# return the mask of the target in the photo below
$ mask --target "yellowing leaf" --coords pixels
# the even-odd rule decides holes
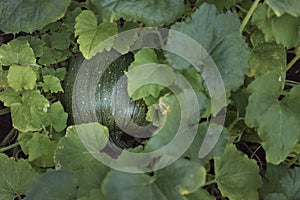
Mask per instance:
[[[21,101],[21,96],[19,92],[17,92],[14,90],[10,88],[6,88],[6,89],[3,90],[5,91],[0,92],[0,99],[4,104],[4,105],[8,107],[12,105],[14,103],[20,103]]]
[[[22,101],[19,103],[13,103],[11,106],[11,112],[13,124],[14,128],[15,128],[22,132],[35,131],[41,130],[44,126],[49,126],[47,118],[46,113],[49,106],[49,102],[48,101],[44,96],[40,94],[40,91],[36,90],[32,90],[34,91],[27,91],[23,93],[22,97]]]
[[[7,44],[0,47],[0,64],[4,65],[6,66],[15,64],[16,65],[23,65],[34,64],[36,61],[34,53],[28,42],[26,41],[16,39],[11,41]]]
[[[281,73],[283,78],[285,78],[286,68],[286,52],[283,45],[279,45],[275,43],[261,43],[259,44],[258,44],[252,49],[249,62],[249,68],[247,72],[247,75],[251,77],[252,76],[259,77],[265,74],[270,71],[280,72]]]
[[[23,89],[28,90],[33,90],[36,83],[37,77],[35,71],[29,66],[14,66],[14,65],[9,68],[9,69],[7,77],[8,81],[8,85],[12,88],[17,91],[22,91]]]

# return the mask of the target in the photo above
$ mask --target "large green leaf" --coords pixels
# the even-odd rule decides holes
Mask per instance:
[[[288,14],[284,14],[279,17],[276,16],[273,12],[267,5],[263,4],[258,6],[253,15],[252,19],[252,23],[260,28],[265,35],[265,37],[266,41],[270,41],[275,40],[277,43],[282,44],[287,47],[292,47],[297,46],[300,42],[300,35],[299,30],[300,22],[299,17],[297,18],[292,16]]]
[[[35,200],[59,200],[57,199],[66,200],[71,200],[75,199],[76,195],[76,190],[77,184],[74,177],[73,173],[65,170],[60,170],[54,171],[54,170],[43,174],[37,179],[31,187],[30,190],[26,196],[26,199]]]
[[[6,66],[14,64],[18,65],[35,64],[36,61],[34,52],[33,51],[28,42],[26,41],[16,39],[11,41],[7,44],[2,45],[0,48],[0,64]]]
[[[215,6],[204,4],[192,14],[190,18],[183,22],[178,22],[171,26],[171,29],[185,34],[198,42],[210,55],[219,69],[221,75],[227,92],[238,89],[243,82],[244,78],[244,72],[248,65],[249,52],[245,41],[239,31],[240,23],[239,17],[235,14],[228,11],[224,14],[218,14]],[[170,53],[166,52],[166,57],[171,65],[178,69],[188,68],[191,65],[181,58]],[[178,36],[172,35],[168,37],[167,49],[182,48],[182,46],[178,46]],[[202,53],[200,52],[193,52],[193,49],[187,49],[181,50],[184,51],[191,52],[191,56],[196,55],[192,59],[198,63],[202,63],[197,53]]]
[[[67,9],[71,1],[69,0],[2,0],[0,6],[0,29],[5,32],[9,32],[16,33],[21,31],[28,32],[33,32],[33,31],[41,28],[46,25],[59,19],[63,16]]]
[[[18,196],[25,195],[29,188],[33,182],[37,175],[31,166],[26,160],[22,159],[21,159],[16,162],[13,158],[9,158],[5,155],[0,153],[0,200],[7,200],[17,198]]]
[[[236,1],[237,0],[221,0],[223,1],[217,0],[200,0],[200,2],[204,2],[215,5],[218,9],[218,10],[222,11],[225,7],[227,9],[231,7]]]
[[[263,199],[266,200],[288,200],[286,196],[280,193],[271,193],[273,194],[269,194]]]
[[[286,52],[283,46],[284,45],[279,45],[275,43],[262,43],[258,44],[252,49],[250,58],[249,63],[249,68],[247,72],[247,75],[251,77],[252,76],[259,77],[268,72],[269,71],[273,71],[278,72],[282,74],[282,77],[285,77],[286,69]]]
[[[287,172],[288,174],[288,169],[280,165],[276,165],[268,164],[266,170],[266,171],[263,177],[263,183],[260,189],[259,190],[260,197],[264,199],[268,194],[277,193],[283,193],[283,189],[282,186],[279,181],[280,181],[281,177],[286,176]]]
[[[236,149],[234,145],[230,144],[226,148],[223,155],[220,157],[215,157],[215,172],[216,176],[215,179],[218,185],[218,187],[223,195],[228,197],[232,200],[238,200],[242,199],[245,200],[249,200],[258,199],[258,194],[257,190],[260,186],[262,182],[259,174],[259,170],[255,160],[251,160],[244,154],[240,152]]]
[[[105,43],[104,48],[105,49],[95,49],[99,44],[107,39],[111,36],[116,35],[118,30],[117,28],[117,24],[114,22],[104,22],[99,25],[98,24],[96,16],[92,11],[86,10],[81,13],[76,19],[75,30],[75,35],[78,35],[78,42],[80,46],[80,50],[85,58],[89,59],[93,56],[98,52],[100,52],[106,49],[109,50],[112,45],[113,45],[113,41]]]
[[[54,93],[63,92],[63,91],[60,81],[57,77],[50,75],[44,75],[43,78],[43,82],[41,83],[40,84],[45,92],[49,92]]]
[[[181,16],[184,10],[184,1],[180,0],[166,0],[162,1],[140,0],[105,0],[103,1],[93,0],[91,1],[96,8],[101,17],[105,19],[116,19],[123,18],[127,20],[139,21],[144,23],[148,26],[157,26],[166,25],[171,23]]]
[[[290,170],[289,170],[288,174],[287,174],[280,179],[280,184],[281,184],[284,191],[284,192],[288,198],[289,199],[298,199],[300,196],[300,178],[299,180],[300,174],[300,168],[295,168]]]
[[[82,139],[79,135],[79,130],[83,130],[86,137],[92,136],[90,137],[97,137],[103,130],[108,136],[108,132],[107,128],[97,123],[91,123],[89,124],[84,124],[73,126],[68,127],[66,131],[66,135],[60,139],[58,144],[56,150],[54,158],[57,168],[72,170],[78,170],[83,168],[85,163],[93,162],[96,160],[93,156],[84,145]],[[95,162],[100,162],[99,160]]]
[[[281,166],[278,166],[269,164],[268,163],[266,172],[264,175],[265,179],[263,184],[260,190],[260,197],[266,199],[271,199],[271,197],[274,197],[274,199],[278,198],[279,199],[298,199],[300,195],[300,181],[299,176],[300,172],[299,168],[289,169],[286,168],[280,165]]]
[[[192,144],[189,148],[184,154],[184,156],[185,156],[192,160],[197,161],[197,160],[203,164],[206,164],[211,159],[216,156],[221,156],[223,153],[227,143],[228,143],[229,139],[229,135],[227,129],[223,128],[221,135],[218,134],[218,130],[221,126],[212,122],[210,123],[204,122],[200,124],[198,128],[198,132]],[[211,151],[203,158],[199,158],[199,155],[200,149],[203,144],[207,147],[214,145]],[[206,141],[204,142],[204,137],[208,137]],[[208,133],[208,126],[210,129],[210,133]],[[216,141],[217,140],[216,144],[209,142],[213,142]]]
[[[79,187],[77,193],[79,198],[81,196],[86,196],[86,194],[96,189],[100,189],[102,184],[103,179],[104,179],[108,172],[111,169],[101,163],[97,160],[93,160],[92,162],[84,163],[83,165],[83,169],[79,170],[76,174],[76,178],[78,179],[78,183]],[[90,196],[92,195],[91,193]]]
[[[266,0],[266,4],[267,3],[269,7],[271,7],[273,11],[274,11],[277,16],[280,16],[284,14],[285,13],[287,13],[296,17],[299,17],[300,15],[300,1],[296,0],[287,0],[283,1],[273,0]]]
[[[283,87],[284,80],[278,73],[270,72],[252,82],[248,88],[248,92],[252,93],[249,99],[249,103],[246,110],[245,120],[248,126],[258,128],[258,134],[262,141],[262,144],[266,152],[266,157],[267,161],[272,163],[277,164],[284,160],[289,153],[293,150],[300,136],[299,114],[300,102],[299,100],[300,96],[300,86],[295,86],[288,95],[283,98],[283,100],[278,100],[281,94]]]
[[[109,200],[130,200],[134,199],[161,200],[167,200],[171,199],[182,200],[186,200],[182,194],[188,194],[196,191],[199,187],[205,183],[205,179],[206,173],[205,169],[200,165],[195,162],[192,162],[184,159],[180,159],[171,165],[159,171],[155,172],[153,176],[146,174],[132,174],[116,171],[110,172],[104,180],[103,189],[106,195]]]
[[[200,189],[193,193],[185,196],[187,200],[214,200],[216,199],[212,196],[205,190],[201,188]]]

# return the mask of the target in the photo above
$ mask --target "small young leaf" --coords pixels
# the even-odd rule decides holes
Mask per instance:
[[[52,125],[55,130],[55,131],[59,132],[64,130],[66,127],[68,115],[65,111],[64,113],[64,109],[61,103],[62,102],[54,102],[50,107],[48,111],[48,115],[50,119]]]
[[[49,92],[54,93],[63,92],[63,91],[60,81],[57,77],[50,75],[44,75],[43,78],[43,82],[41,83],[40,84],[45,92]]]
[[[34,70],[29,66],[16,66],[14,65],[9,68],[7,77],[8,81],[8,85],[16,91],[18,92],[24,90],[22,89],[28,90],[32,90],[36,84],[37,76]]]
[[[51,68],[44,68],[43,71],[43,75],[51,75],[56,77],[61,81],[63,81],[67,73],[66,68],[59,68],[55,69]]]
[[[43,54],[43,47],[45,46],[45,42],[42,40],[36,37],[30,36],[22,36],[17,38],[19,39],[17,40],[21,40],[28,41],[36,57],[41,57]]]
[[[43,54],[38,61],[39,64],[47,66],[66,60],[68,57],[72,55],[70,51],[68,50],[63,50],[63,51],[50,48],[46,46],[44,46],[43,50]]]
[[[10,107],[13,103],[21,103],[21,96],[19,92],[17,92],[14,90],[10,88],[5,88],[4,91],[0,92],[0,99],[4,104],[6,107]]]
[[[144,98],[151,95],[151,96],[156,98],[159,97],[161,89],[164,89],[164,86],[158,84],[154,84],[156,82],[162,82],[154,79],[156,78],[161,79],[159,78],[163,77],[158,75],[162,73],[160,72],[168,70],[168,73],[166,73],[166,76],[163,76],[167,81],[164,82],[169,82],[169,85],[175,79],[175,75],[169,67],[169,69],[164,65],[160,65],[158,69],[158,64],[159,66],[157,57],[153,49],[142,49],[135,54],[134,60],[129,67],[128,73],[126,73],[128,80],[128,90],[130,97],[134,100]],[[155,82],[152,84],[146,84],[136,89],[138,90],[133,91],[132,88],[136,86],[136,84],[142,82],[142,80],[150,81]],[[146,66],[142,66],[145,64],[149,64]],[[141,70],[137,70],[138,67]],[[166,70],[162,70],[162,68],[165,69]]]

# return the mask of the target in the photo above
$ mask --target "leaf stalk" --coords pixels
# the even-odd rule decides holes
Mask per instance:
[[[254,2],[249,10],[246,15],[242,22],[240,29],[241,34],[242,33],[247,24],[254,12],[258,5],[260,0],[255,0],[255,2]]]
[[[19,146],[19,143],[14,143],[14,144],[1,148],[0,149],[0,153],[2,153],[6,151],[14,148],[15,147]]]

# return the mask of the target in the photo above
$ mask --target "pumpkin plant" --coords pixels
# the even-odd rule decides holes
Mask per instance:
[[[43,199],[116,200],[135,200],[139,199],[156,200],[168,199],[185,200],[211,200],[300,199],[300,71],[300,2],[296,0],[283,1],[271,0],[169,0],[160,1],[140,0],[123,1],[97,0],[0,0],[0,107],[0,200],[20,199],[37,200]],[[123,169],[136,161],[127,154],[147,155],[171,144],[182,124],[188,124],[183,131],[183,141],[192,138],[191,144],[176,159],[170,162],[174,152],[165,152],[164,156],[152,157],[136,165],[136,174],[113,166],[119,161],[124,164]],[[207,76],[206,71],[210,69],[205,63],[208,57],[195,56],[199,52],[194,48],[185,48],[185,40],[176,38],[174,32],[190,39],[203,48],[215,64],[218,76]],[[224,89],[224,102],[216,105],[209,84],[216,84],[220,78]],[[150,77],[160,79],[167,76],[163,86],[154,82],[138,87],[141,81]],[[173,53],[171,49],[180,49],[189,56],[185,59]],[[84,73],[92,74],[96,79],[89,77],[78,84],[78,80]],[[150,70],[138,70],[150,64],[156,65]],[[189,62],[189,57],[202,64],[195,66]],[[95,88],[82,87],[95,80]],[[200,154],[202,147],[211,149],[204,155]],[[143,48],[135,48],[139,44],[151,44]],[[101,161],[101,157],[111,161],[110,165]],[[119,34],[134,33],[120,39]],[[98,140],[108,145],[99,147]],[[199,109],[194,110],[192,104],[198,104]],[[101,59],[91,64],[99,54]],[[109,154],[115,148],[119,154]],[[93,90],[92,98],[85,96]],[[151,26],[151,34],[144,33]],[[182,143],[178,143],[176,147],[180,151]],[[192,89],[192,93],[185,87],[184,83]],[[115,59],[109,60],[109,55],[113,55]],[[85,113],[94,114],[93,119]],[[90,67],[85,68],[85,63],[89,63]],[[181,98],[186,100],[182,105]],[[89,70],[98,68],[95,72]]]

